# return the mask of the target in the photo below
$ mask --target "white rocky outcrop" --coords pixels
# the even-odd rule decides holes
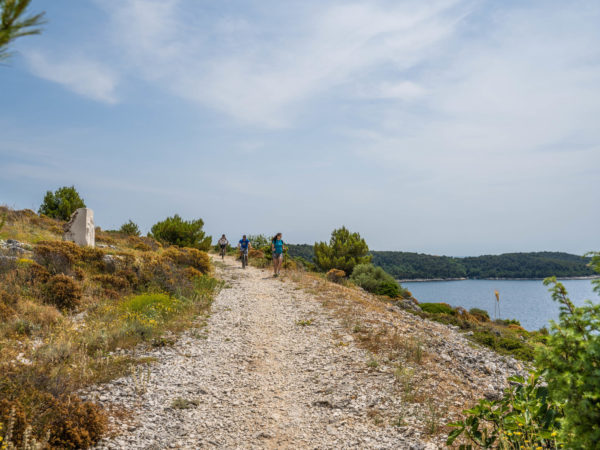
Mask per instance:
[[[64,232],[63,239],[67,241],[71,241],[81,246],[95,247],[95,231],[93,210],[86,208],[78,208],[73,214],[69,222],[64,227]]]

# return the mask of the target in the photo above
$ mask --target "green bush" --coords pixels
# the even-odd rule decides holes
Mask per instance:
[[[537,373],[531,375],[527,381],[521,377],[509,377],[510,384],[501,400],[496,401],[480,400],[477,406],[464,411],[466,419],[448,424],[456,429],[451,432],[447,440],[447,445],[451,446],[458,437],[463,434],[472,443],[481,448],[515,449],[528,448],[558,448],[559,443],[556,438],[560,413],[560,407],[549,400],[549,392],[547,387],[543,385],[541,376]],[[474,447],[465,445],[459,447],[465,449]]]
[[[575,307],[569,298],[565,287],[554,277],[544,280],[544,284],[551,285],[552,298],[562,305],[558,324],[551,321],[551,329],[546,346],[541,349],[536,360],[536,366],[545,371],[544,376],[547,381],[551,398],[562,405],[565,417],[560,421],[561,427],[560,435],[567,448],[582,449],[597,448],[600,441],[600,361],[600,304],[594,304],[588,301],[585,306]],[[600,260],[595,259],[596,269],[600,273]],[[596,282],[594,290],[600,293],[600,285]]]
[[[469,310],[469,314],[470,314],[476,318],[477,320],[485,322],[490,320],[489,313],[485,310],[478,308],[472,308]]]
[[[120,227],[119,232],[126,235],[133,236],[140,236],[140,230],[137,224],[135,223],[131,220],[129,220],[129,221],[125,223]]]
[[[152,226],[150,236],[161,242],[182,247],[190,247],[205,251],[210,250],[212,239],[209,235],[207,237],[202,229],[204,224],[203,220],[199,219],[190,221],[185,221],[177,214],[172,217],[169,217],[163,221],[159,222]]]
[[[360,264],[355,266],[350,279],[357,285],[369,292],[381,295],[386,295],[395,298],[400,296],[402,289],[394,278],[388,274],[380,267],[376,267],[371,264]]]
[[[551,285],[552,299],[560,304],[559,323],[551,322],[551,332],[539,332],[547,344],[540,347],[535,360],[536,372],[532,372],[528,381],[514,377],[508,380],[512,383],[501,400],[493,402],[481,400],[475,408],[464,411],[465,419],[449,425],[457,428],[448,437],[447,444],[451,445],[462,434],[471,443],[480,448],[550,448],[591,449],[600,448],[600,371],[600,306],[588,301],[583,307],[577,307],[572,303],[564,286],[553,277],[544,280],[544,285]],[[518,348],[518,339],[513,341],[505,337],[498,339],[491,334],[475,333],[475,338],[499,349],[504,349],[523,354],[532,353],[531,347]],[[591,266],[600,274],[600,254],[593,253]],[[594,290],[600,294],[600,280],[594,280]],[[459,448],[473,448],[470,444]]]
[[[341,228],[333,230],[331,236],[329,246],[326,242],[314,243],[314,262],[321,270],[326,272],[333,268],[342,270],[348,274],[352,273],[356,265],[363,264],[368,264],[373,256],[368,254],[369,249],[364,239],[360,237],[360,233],[352,233],[344,227]]]
[[[423,311],[433,314],[442,314],[455,315],[456,311],[449,305],[445,303],[419,303],[419,305]]]
[[[76,190],[74,186],[70,187],[62,187],[56,190],[55,192],[47,191],[43,201],[38,211],[39,214],[42,214],[52,218],[68,221],[75,210],[86,207],[85,203]]]

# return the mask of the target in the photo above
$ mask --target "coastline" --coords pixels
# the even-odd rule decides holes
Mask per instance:
[[[400,283],[414,282],[453,281],[478,280],[508,281],[528,281],[543,280],[547,277],[541,278],[473,278],[461,277],[463,278],[435,278],[403,279],[396,280]],[[591,280],[600,279],[600,275],[590,275],[588,276],[558,277],[557,276],[557,280]]]

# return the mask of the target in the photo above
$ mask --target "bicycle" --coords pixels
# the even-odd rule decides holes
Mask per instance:
[[[226,247],[227,247],[226,245],[222,245],[220,248],[220,255],[222,258],[223,261],[224,259],[224,257],[226,253]]]
[[[242,249],[241,254],[242,268],[245,269],[248,264],[248,250],[244,251]]]

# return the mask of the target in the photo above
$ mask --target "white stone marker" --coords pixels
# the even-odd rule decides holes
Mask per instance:
[[[63,228],[65,232],[62,238],[67,241],[71,241],[81,246],[95,247],[95,230],[93,214],[93,210],[86,208],[78,208],[73,214],[69,222]]]

